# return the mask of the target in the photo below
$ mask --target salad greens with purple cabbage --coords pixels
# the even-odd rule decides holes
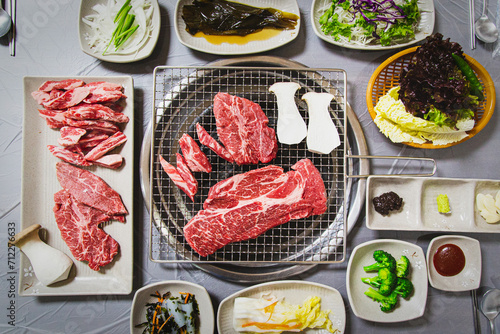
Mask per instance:
[[[415,38],[415,31],[417,30],[420,17],[420,12],[418,7],[417,0],[332,0],[332,4],[320,17],[320,23],[323,33],[333,36],[336,41],[361,45],[374,44],[380,44],[383,46],[409,41]]]

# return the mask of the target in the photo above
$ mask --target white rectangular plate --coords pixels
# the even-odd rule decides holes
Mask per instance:
[[[419,29],[415,34],[415,39],[404,43],[386,46],[383,46],[379,44],[359,45],[352,43],[345,43],[340,41],[336,41],[333,36],[326,35],[322,32],[319,20],[321,16],[331,3],[331,0],[314,0],[311,7],[312,26],[315,33],[318,37],[327,42],[342,47],[361,50],[381,50],[403,48],[419,42],[432,34],[434,29],[435,19],[434,3],[433,0],[419,0],[418,3],[421,13],[421,19],[418,27]]]
[[[500,233],[500,222],[495,224],[488,224],[481,216],[476,206],[476,197],[478,193],[490,194],[494,197],[500,188],[500,180],[463,179],[428,177],[382,176],[370,176],[367,183],[366,204],[366,227],[375,230],[403,230],[426,231],[475,232]],[[392,211],[385,217],[374,210],[372,202],[373,198],[389,191],[393,191],[403,198],[403,207],[398,211]],[[446,194],[449,199],[451,213],[443,214],[438,212],[436,199],[439,194]]]
[[[176,34],[180,42],[186,46],[195,50],[212,54],[225,55],[238,55],[258,53],[270,50],[279,47],[288,43],[295,39],[298,35],[300,28],[301,19],[298,5],[296,0],[241,0],[235,1],[243,4],[263,8],[274,8],[286,12],[295,14],[299,16],[297,24],[293,30],[283,30],[277,35],[267,39],[251,41],[243,45],[228,43],[216,44],[212,44],[202,37],[194,37],[186,31],[186,25],[182,17],[182,7],[187,4],[191,4],[194,0],[179,0],[176,7],[175,18],[175,28]]]
[[[240,297],[258,298],[263,294],[272,293],[278,298],[284,298],[285,303],[300,305],[310,296],[317,296],[321,298],[321,310],[330,310],[329,317],[333,324],[334,328],[338,329],[340,333],[344,333],[346,319],[344,302],[338,290],[328,286],[316,283],[301,281],[277,281],[275,282],[265,283],[253,286],[240,291],[226,298],[220,303],[217,314],[217,324],[220,333],[231,334],[238,334],[233,325],[233,311],[235,298]],[[307,328],[302,333],[317,334],[323,334],[330,333],[326,330],[313,329]]]
[[[134,130],[133,111],[134,102],[132,77],[126,76],[119,77],[24,77],[23,162],[22,169],[21,230],[38,222],[42,227],[41,238],[51,246],[62,251],[73,259],[74,265],[67,280],[46,287],[38,281],[31,267],[30,261],[22,254],[20,264],[19,294],[23,296],[32,295],[84,295],[129,294],[132,290],[133,250],[133,139]],[[117,170],[93,166],[87,169],[100,177],[121,195],[123,202],[129,213],[124,224],[114,221],[103,225],[104,231],[112,236],[120,245],[120,250],[113,262],[97,271],[90,269],[87,263],[75,260],[66,244],[61,237],[53,212],[54,203],[53,195],[61,189],[56,174],[56,164],[59,160],[48,151],[47,145],[58,145],[59,131],[49,128],[44,120],[39,116],[38,109],[44,109],[32,98],[31,93],[47,80],[61,80],[71,78],[81,79],[86,83],[97,81],[106,81],[123,85],[126,102],[123,113],[131,119],[122,130],[129,140],[118,149],[124,158],[124,164]]]

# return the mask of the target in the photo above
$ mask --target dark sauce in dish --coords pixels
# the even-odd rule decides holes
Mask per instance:
[[[398,210],[402,207],[403,199],[394,192],[390,191],[372,199],[372,202],[374,206],[375,211],[383,215],[388,215],[390,211]]]
[[[444,244],[438,248],[433,257],[433,264],[436,270],[440,275],[445,276],[454,276],[458,274],[462,271],[465,266],[465,257],[464,253],[461,248],[454,244]]]

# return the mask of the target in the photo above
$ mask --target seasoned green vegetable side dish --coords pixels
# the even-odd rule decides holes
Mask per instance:
[[[288,29],[294,29],[299,18],[297,15],[285,12],[272,8],[259,8],[235,2],[223,0],[196,0],[190,5],[184,5],[182,9],[182,17],[186,25],[186,30],[192,35],[201,32],[207,35],[233,35],[244,36],[261,30],[265,28],[270,28],[283,30]]]
[[[151,297],[156,297],[158,301],[146,304],[146,321],[135,326],[138,328],[144,327],[143,333],[158,334],[169,334],[173,333],[184,334],[192,334],[199,333],[199,309],[198,304],[193,294],[181,292],[179,297],[172,297],[170,291],[163,294],[157,292]]]
[[[417,0],[334,0],[321,16],[319,21],[322,30],[326,35],[333,36],[336,41],[360,45],[377,44],[384,46],[407,42],[413,40],[417,31],[420,18],[420,12],[418,7]]]

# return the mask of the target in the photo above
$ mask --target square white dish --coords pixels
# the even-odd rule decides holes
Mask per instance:
[[[95,52],[89,45],[85,37],[90,33],[91,29],[88,25],[83,22],[82,18],[90,14],[96,13],[92,8],[97,4],[106,4],[108,0],[85,0],[81,2],[78,21],[80,47],[83,52],[91,56],[104,61],[116,63],[126,63],[138,61],[149,57],[152,53],[157,43],[159,36],[161,24],[161,15],[159,6],[157,0],[150,0],[153,10],[152,18],[153,24],[153,28],[148,41],[136,52],[129,54],[120,55],[116,54],[103,55],[99,52]]]
[[[143,333],[144,327],[136,328],[137,325],[146,321],[146,303],[155,303],[158,299],[152,296],[157,290],[161,295],[169,291],[172,297],[178,297],[180,292],[194,294],[200,310],[199,320],[199,333],[214,333],[214,313],[210,296],[209,295],[205,288],[197,284],[184,281],[173,281],[164,281],[151,284],[141,288],[135,293],[132,304],[130,316],[130,334],[139,334]]]
[[[352,253],[348,264],[346,282],[348,296],[350,304],[354,314],[358,317],[366,320],[385,323],[400,322],[418,318],[424,314],[427,297],[428,283],[426,263],[425,256],[421,247],[411,243],[398,240],[384,239],[370,241],[359,245],[355,247]],[[403,255],[407,256],[410,261],[411,266],[408,278],[413,283],[414,289],[413,293],[406,299],[399,297],[399,302],[395,309],[390,312],[383,312],[380,308],[380,304],[363,293],[371,286],[362,282],[360,278],[367,277],[376,276],[376,273],[368,273],[364,271],[363,267],[374,263],[373,254],[374,250],[383,250],[389,253],[397,260]]]
[[[321,16],[331,3],[331,0],[313,0],[311,7],[311,23],[314,31],[317,36],[328,43],[347,48],[361,50],[373,50],[375,51],[402,48],[407,47],[421,41],[433,33],[435,21],[435,13],[433,0],[419,0],[418,4],[421,11],[421,19],[418,28],[420,29],[415,34],[415,39],[408,42],[389,46],[375,45],[359,45],[352,43],[345,43],[340,41],[336,41],[333,36],[329,36],[323,33],[319,21]]]
[[[203,37],[195,37],[186,31],[186,25],[182,17],[182,7],[187,4],[191,4],[194,0],[179,0],[176,5],[175,20],[174,25],[176,34],[180,42],[184,45],[195,50],[211,54],[226,55],[240,55],[258,53],[270,50],[279,47],[288,43],[295,39],[298,35],[300,29],[301,19],[298,5],[296,0],[240,0],[239,2],[251,6],[265,8],[271,7],[286,12],[295,14],[299,16],[297,24],[293,30],[283,30],[278,34],[267,39],[250,41],[244,44],[235,44],[231,43],[213,44],[209,42]]]
[[[342,297],[338,291],[331,287],[317,283],[302,281],[275,281],[256,285],[242,290],[227,297],[220,303],[217,314],[217,325],[220,333],[229,334],[238,334],[233,325],[233,310],[235,298],[240,297],[258,298],[263,294],[268,293],[272,293],[278,298],[284,298],[284,301],[291,304],[300,305],[310,296],[317,296],[321,297],[321,310],[331,310],[329,316],[334,328],[339,329],[340,333],[344,332],[346,320],[345,309],[344,303]],[[330,333],[326,330],[313,329],[307,328],[301,333],[316,334],[323,334]]]
[[[431,286],[437,289],[447,291],[466,291],[479,288],[481,277],[482,264],[480,244],[478,240],[468,237],[457,235],[444,235],[432,239],[427,250],[428,275]],[[461,272],[453,276],[444,276],[438,273],[433,263],[434,255],[438,248],[447,244],[453,244],[459,247],[463,252],[465,256],[465,266]]]
[[[22,253],[20,264],[19,296],[36,295],[46,296],[69,295],[129,294],[132,290],[133,254],[133,193],[134,143],[133,139],[134,131],[134,99],[133,80],[130,76],[104,77],[76,77],[24,77],[24,111],[23,128],[21,218],[20,231],[33,224],[38,223],[42,226],[41,238],[49,245],[62,251],[75,262],[68,280],[46,286],[38,281],[27,258]],[[126,223],[112,222],[102,225],[104,231],[112,236],[120,245],[120,250],[113,262],[97,271],[90,269],[86,263],[74,259],[68,247],[61,237],[53,212],[54,203],[53,194],[61,189],[56,174],[56,163],[60,160],[52,155],[46,145],[58,145],[59,131],[48,127],[44,119],[39,116],[38,109],[44,109],[31,97],[31,92],[36,91],[41,84],[48,80],[61,80],[71,78],[80,79],[87,83],[97,81],[106,81],[123,85],[126,97],[123,113],[131,119],[122,129],[128,140],[119,150],[124,159],[123,166],[116,170],[94,166],[87,169],[100,177],[121,195],[123,202],[129,213],[125,218]]]
[[[476,197],[478,193],[490,194],[494,197],[500,188],[500,180],[460,179],[454,178],[394,176],[370,176],[367,181],[366,204],[366,227],[375,230],[400,230],[423,231],[472,232],[481,232],[500,233],[500,223],[488,224],[480,214],[476,206]],[[403,205],[400,210],[391,212],[386,217],[376,212],[372,203],[373,198],[389,191],[393,191],[403,198]],[[449,199],[451,212],[446,214],[438,213],[436,197],[440,194],[446,194]]]

